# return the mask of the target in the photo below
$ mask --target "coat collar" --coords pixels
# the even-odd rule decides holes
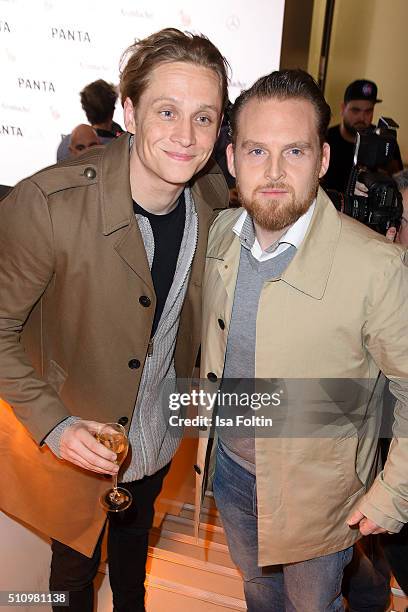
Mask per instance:
[[[297,253],[279,280],[316,299],[320,299],[323,297],[330,273],[341,230],[341,216],[337,211],[322,188],[319,187],[315,210],[306,235]],[[221,235],[209,249],[207,256],[224,261],[224,270],[230,270],[233,277],[238,267],[240,248],[239,239],[232,230],[241,212],[241,209],[236,211],[230,217]]]
[[[339,239],[342,225],[341,216],[337,211],[323,189],[319,187],[316,206],[311,222],[303,242],[294,258],[283,274],[282,280],[302,292],[316,299],[322,299],[327,285]]]
[[[120,228],[130,224],[134,216],[130,184],[130,170],[129,163],[130,155],[129,146],[130,134],[125,134],[112,142],[109,146],[106,147],[103,154],[99,171],[101,174],[98,183],[102,214],[103,230],[104,235],[108,235]]]

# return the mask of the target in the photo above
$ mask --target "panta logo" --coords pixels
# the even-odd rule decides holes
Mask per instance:
[[[53,27],[51,30],[51,35],[53,39],[74,41],[77,42],[91,42],[90,38],[89,33],[85,31],[75,30],[60,28]]]
[[[0,32],[9,32],[11,31],[9,26],[8,22],[0,20]]]
[[[14,136],[23,136],[23,134],[20,127],[8,125],[0,125],[0,134],[2,135],[9,136],[7,135]]]
[[[53,83],[48,81],[40,80],[27,79],[20,77],[18,79],[18,87],[28,89],[39,91],[47,92],[51,92],[55,93],[55,88]]]

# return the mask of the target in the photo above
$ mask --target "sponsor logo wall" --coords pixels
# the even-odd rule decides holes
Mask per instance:
[[[232,69],[230,95],[231,101],[258,77],[279,67],[284,5],[284,0],[207,0],[204,4],[189,0],[117,0],[0,0],[0,60],[1,70],[0,107],[0,184],[14,185],[17,181],[43,167],[55,163],[57,148],[62,136],[69,133],[79,123],[87,121],[80,105],[79,92],[87,84],[99,78],[118,84],[120,54],[134,41],[164,27],[173,27],[208,36],[228,59]],[[114,119],[124,127],[121,106],[118,102]]]

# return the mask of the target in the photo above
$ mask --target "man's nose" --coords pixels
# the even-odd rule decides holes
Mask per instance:
[[[195,134],[194,126],[189,118],[183,118],[178,121],[174,127],[171,137],[172,140],[179,142],[182,146],[186,147],[195,144],[196,139]]]
[[[370,125],[370,119],[371,119],[370,115],[364,112],[361,112],[359,115],[359,122],[365,123],[363,124],[367,126]]]
[[[265,171],[264,175],[266,179],[272,182],[277,182],[275,181],[282,180],[286,176],[283,164],[283,160],[279,156],[273,157],[271,156],[268,161]]]

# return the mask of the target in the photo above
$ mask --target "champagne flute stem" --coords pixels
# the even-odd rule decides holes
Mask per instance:
[[[113,490],[115,497],[117,494],[117,487],[118,473],[117,473],[112,476],[113,484]]]

